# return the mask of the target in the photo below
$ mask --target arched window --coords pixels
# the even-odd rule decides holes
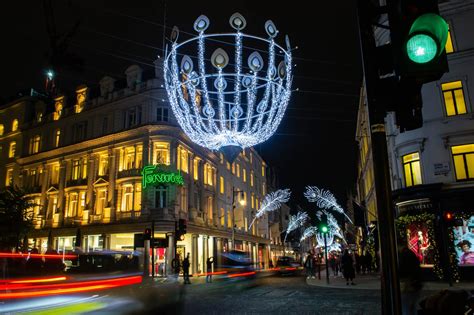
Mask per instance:
[[[18,120],[16,119],[14,119],[12,123],[12,131],[16,131],[18,128]]]
[[[4,125],[2,124],[0,124],[0,135],[1,137],[4,133]]]

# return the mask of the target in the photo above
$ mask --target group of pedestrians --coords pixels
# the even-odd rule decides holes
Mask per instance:
[[[362,255],[356,253],[352,253],[349,249],[345,249],[342,255],[335,253],[331,253],[328,258],[328,268],[330,267],[334,276],[338,276],[342,271],[342,275],[345,279],[347,285],[355,285],[354,280],[356,274],[363,274],[370,273],[373,268],[373,258],[369,251],[365,251]],[[312,250],[308,252],[304,265],[308,279],[314,279],[316,276],[316,272],[318,272],[318,277],[320,280],[320,272],[322,261],[321,255],[315,253]]]
[[[179,255],[174,259],[173,260],[172,264],[176,275],[179,275],[179,273],[182,267],[184,284],[191,284],[190,280],[189,269],[191,264],[190,261],[190,253],[187,253],[187,255],[183,260],[181,264],[180,265]],[[214,263],[214,259],[213,257],[209,257],[206,261],[206,283],[211,283],[212,281],[212,267]]]

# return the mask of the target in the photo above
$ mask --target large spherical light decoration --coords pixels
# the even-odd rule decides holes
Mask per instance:
[[[231,161],[242,148],[250,147],[267,140],[277,129],[288,105],[291,93],[292,73],[292,63],[291,48],[287,37],[285,38],[286,48],[282,47],[275,42],[278,30],[272,21],[267,21],[264,28],[268,36],[267,38],[248,35],[241,32],[246,27],[246,19],[241,15],[235,12],[228,21],[234,32],[214,34],[204,33],[210,25],[209,19],[202,14],[194,23],[194,29],[199,34],[178,44],[178,28],[174,29],[171,48],[167,53],[164,63],[164,72],[165,84],[172,110],[179,124],[192,141],[211,150],[222,150]]]

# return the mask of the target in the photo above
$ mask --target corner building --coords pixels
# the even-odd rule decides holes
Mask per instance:
[[[168,104],[161,76],[162,72],[157,62],[152,72],[145,72],[139,66],[131,65],[125,72],[125,79],[119,80],[109,77],[101,78],[99,87],[79,86],[72,97],[58,95],[53,99],[46,98],[33,91],[0,107],[0,187],[14,185],[28,189],[36,204],[33,210],[34,229],[29,235],[29,244],[45,251],[49,243],[60,252],[73,250],[78,236],[83,251],[118,250],[134,250],[134,236],[155,224],[155,238],[162,240],[166,247],[156,249],[156,270],[161,273],[169,271],[174,252],[174,239],[175,223],[181,218],[187,220],[187,235],[177,242],[177,251],[182,260],[186,252],[191,254],[192,273],[203,272],[207,258],[232,249],[232,226],[235,225],[235,248],[249,252],[257,267],[268,264],[271,237],[267,216],[261,219],[249,229],[249,225],[266,191],[266,164],[254,149],[245,149],[231,165],[219,152],[212,152],[191,142],[178,126]],[[144,184],[142,176],[143,167],[157,164],[162,172],[180,174],[183,183],[166,180],[152,184]],[[233,216],[233,195],[235,196]]]

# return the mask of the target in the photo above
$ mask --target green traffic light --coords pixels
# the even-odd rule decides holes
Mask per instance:
[[[323,233],[327,233],[328,231],[328,227],[327,226],[323,226],[321,229]]]
[[[436,42],[430,36],[422,34],[418,34],[410,38],[407,43],[407,52],[408,56],[413,62],[420,63],[425,63],[429,62],[434,59],[437,55],[438,49]]]
[[[448,25],[443,18],[436,14],[430,13],[419,16],[411,26],[406,47],[408,57],[412,62],[423,64],[431,61],[442,53],[446,43],[448,32]]]

